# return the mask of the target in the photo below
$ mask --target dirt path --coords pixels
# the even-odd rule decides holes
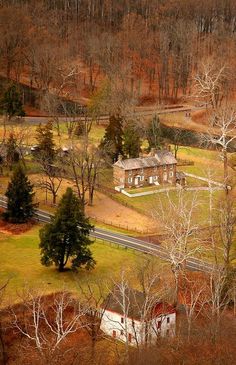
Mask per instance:
[[[99,221],[104,223],[109,224],[126,229],[137,231],[141,233],[146,232],[156,232],[157,229],[156,224],[152,219],[135,211],[135,210],[126,207],[103,194],[99,192],[96,192],[94,201],[94,205],[92,207],[88,206],[86,207],[86,211],[89,216]]]

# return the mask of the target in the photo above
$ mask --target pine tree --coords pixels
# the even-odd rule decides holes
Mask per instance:
[[[37,127],[36,134],[36,139],[37,139],[39,155],[38,154],[39,159],[40,159],[49,164],[52,164],[55,157],[55,145],[53,139],[53,125],[51,121],[50,121],[45,125],[41,125],[41,124]]]
[[[17,150],[17,144],[16,139],[13,133],[10,133],[9,137],[6,144],[6,158],[7,164],[10,168],[11,169],[13,164],[19,162],[19,157],[20,159],[19,153]]]
[[[135,158],[139,157],[140,148],[141,146],[141,142],[140,133],[137,126],[133,123],[129,122],[126,126],[124,130],[124,141],[123,150],[125,155],[129,158]]]
[[[123,155],[123,121],[121,117],[119,116],[111,116],[109,119],[109,124],[105,130],[105,134],[101,142],[100,147],[104,152],[112,161],[112,162],[117,161],[119,155]]]
[[[5,92],[1,101],[1,108],[4,114],[7,116],[9,120],[14,116],[18,116],[22,117],[25,116],[25,110],[24,112],[21,96],[18,89],[16,85],[12,84],[14,85],[9,86],[7,90]]]
[[[86,269],[94,268],[95,262],[88,246],[93,242],[89,239],[89,234],[93,227],[85,216],[81,201],[76,197],[71,188],[67,188],[66,192],[63,196],[60,202],[56,213],[51,222],[43,227],[40,231],[40,235],[41,261],[43,265],[48,266],[55,264],[60,272],[64,271],[65,267],[69,260],[71,261],[72,269],[76,269],[84,265]]]
[[[9,221],[13,223],[23,223],[27,221],[34,216],[35,210],[37,204],[33,203],[35,193],[33,191],[33,186],[26,175],[24,170],[22,166],[18,164],[14,171],[13,175],[10,182],[9,182],[7,190],[5,194],[8,200],[7,208],[3,215],[5,220]]]

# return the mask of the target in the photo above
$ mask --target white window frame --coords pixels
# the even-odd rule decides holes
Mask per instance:
[[[133,179],[132,177],[128,177],[128,183],[132,183]]]
[[[144,181],[144,176],[142,174],[140,177],[140,181]]]
[[[170,171],[169,173],[169,177],[171,177],[172,179],[173,175],[173,171]]]

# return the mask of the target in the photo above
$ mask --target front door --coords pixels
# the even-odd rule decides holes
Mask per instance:
[[[164,182],[167,182],[167,172],[164,172],[163,177]]]
[[[135,185],[139,185],[140,179],[139,177],[135,177],[135,182],[134,180]]]
[[[153,184],[153,176],[150,176],[149,179],[149,184]]]

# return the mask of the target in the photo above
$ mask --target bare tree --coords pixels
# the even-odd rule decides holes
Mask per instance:
[[[72,298],[72,296],[64,291],[53,295],[49,303],[42,293],[36,292],[29,290],[23,292],[21,299],[23,300],[22,304],[24,316],[22,320],[22,310],[17,312],[17,307],[13,306],[11,309],[13,327],[29,340],[29,344],[36,349],[43,363],[53,364],[59,361],[59,355],[61,345],[70,335],[83,328],[82,318],[85,314],[84,310],[81,305]]]
[[[44,159],[39,159],[38,161],[41,167],[43,174],[39,183],[39,185],[41,189],[45,189],[46,193],[46,201],[47,199],[47,192],[52,195],[52,203],[56,205],[56,201],[59,189],[63,180],[63,170],[61,165],[60,167],[60,163],[56,165],[57,164],[52,164],[47,161]]]
[[[222,65],[222,66],[218,68],[213,60],[207,60],[202,66],[202,70],[196,75],[194,79],[195,83],[194,88],[195,89],[194,96],[196,98],[204,101],[210,104],[215,111],[220,105],[225,95],[225,90],[224,90],[226,75],[226,65]]]
[[[207,143],[220,148],[220,154],[222,158],[224,166],[224,177],[225,189],[228,193],[228,181],[229,177],[228,168],[228,154],[230,147],[236,138],[236,113],[235,109],[229,106],[225,106],[220,109],[214,113],[211,121],[212,123],[212,127],[215,127],[215,129],[212,128],[208,130],[208,133],[202,136],[202,140]]]
[[[57,133],[60,137],[60,123],[59,114],[60,108],[67,112],[68,110],[65,105],[67,103],[62,98],[69,97],[67,89],[74,87],[76,83],[76,79],[75,79],[78,74],[77,67],[73,66],[66,68],[65,66],[59,68],[57,76],[54,80],[53,90],[50,92],[46,91],[41,100],[42,109],[49,113],[56,127]]]
[[[230,267],[232,251],[232,245],[233,247],[235,229],[236,221],[235,209],[234,205],[233,198],[229,196],[228,196],[223,200],[221,200],[219,204],[218,215],[218,221],[219,225],[220,237],[223,248],[223,254],[225,270],[228,271]]]
[[[205,307],[205,311],[206,315],[210,320],[211,339],[214,344],[219,334],[221,323],[221,319],[225,311],[228,307],[230,299],[230,289],[228,286],[228,276],[226,272],[223,267],[215,266],[211,273],[209,281],[208,290],[207,306]]]
[[[86,194],[88,191],[89,197],[88,201],[91,206],[93,203],[94,191],[96,186],[98,177],[103,163],[102,155],[97,147],[89,144],[87,135],[86,131],[84,136],[83,136],[79,146],[76,146],[72,140],[72,147],[69,152],[69,163],[71,172],[74,179],[78,195],[84,205],[86,202]]]
[[[168,315],[170,315],[170,307],[165,301],[167,292],[160,287],[160,278],[159,273],[153,271],[149,261],[146,266],[140,265],[138,271],[138,281],[139,279],[143,291],[139,291],[131,287],[124,271],[122,271],[118,279],[113,280],[113,290],[109,293],[110,300],[119,310],[122,320],[118,317],[113,317],[106,313],[104,319],[108,318],[110,327],[118,332],[118,337],[125,343],[124,362],[128,361],[129,353],[129,347],[131,343],[138,349],[141,349],[159,341],[160,336],[165,335],[165,331],[166,329],[170,330],[169,326],[166,327],[167,319]],[[165,321],[165,326],[161,328]]]
[[[89,363],[94,365],[95,361],[96,349],[96,344],[99,339],[103,338],[103,333],[100,328],[102,319],[104,315],[108,303],[107,288],[105,288],[104,281],[100,282],[101,281],[91,282],[87,281],[85,285],[81,286],[78,280],[77,283],[81,297],[80,301],[82,305],[86,312],[86,316],[82,317],[82,322],[91,339],[91,357]]]
[[[199,316],[203,315],[203,311],[208,302],[207,289],[208,288],[207,283],[207,278],[204,274],[198,275],[194,272],[195,276],[188,274],[183,277],[181,292],[181,302],[184,307],[185,316],[183,321],[187,321],[187,336],[189,342],[191,337],[192,326]]]
[[[18,70],[17,74],[23,69],[24,55],[27,51],[28,45],[28,39],[27,34],[29,25],[28,19],[25,15],[23,9],[15,8],[13,12],[13,10],[7,6],[1,8],[0,15],[0,30],[1,34],[0,45],[0,53],[2,66],[5,70],[7,79],[14,78],[12,73],[13,69]],[[16,80],[19,81],[19,74]]]
[[[175,200],[172,200],[169,194],[167,193],[165,201],[160,200],[158,206],[153,211],[153,215],[158,221],[162,223],[166,236],[165,244],[175,281],[175,295],[176,305],[178,302],[178,294],[180,282],[180,273],[184,274],[186,267],[186,263],[188,259],[194,257],[199,251],[200,253],[199,238],[197,233],[199,227],[194,218],[196,210],[199,205],[199,202],[197,194],[193,194],[191,198],[187,199],[185,192],[183,190],[179,190]]]

